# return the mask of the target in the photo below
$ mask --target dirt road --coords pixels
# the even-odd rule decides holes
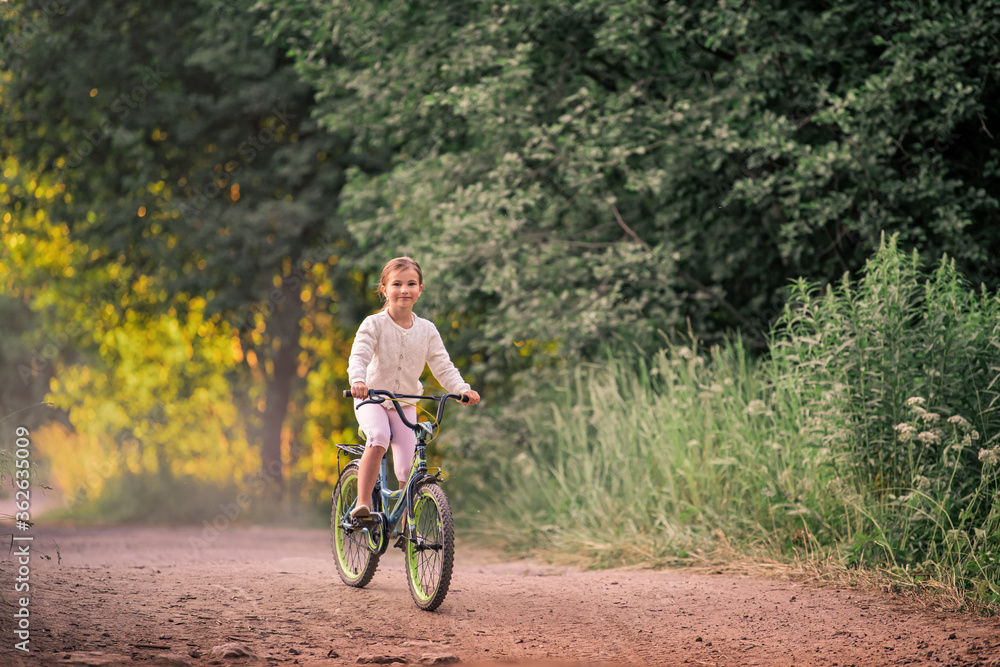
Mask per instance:
[[[508,562],[460,547],[451,592],[437,613],[420,612],[410,601],[400,551],[390,549],[368,589],[345,588],[335,573],[326,531],[234,527],[205,542],[200,529],[132,528],[87,529],[35,526],[30,557],[29,654],[15,649],[18,600],[14,580],[18,566],[12,553],[1,564],[0,665],[345,665],[367,660],[416,664],[479,663],[661,665],[1000,665],[1000,621],[923,611],[904,599],[845,590],[820,589],[792,582],[675,571],[612,570],[589,571],[525,561]],[[241,648],[256,657],[221,657]]]

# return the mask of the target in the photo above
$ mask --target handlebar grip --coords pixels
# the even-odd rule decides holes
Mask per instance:
[[[352,397],[352,391],[350,390],[344,390],[343,392],[343,396],[346,398],[348,398]]]
[[[462,393],[460,400],[461,403],[468,403],[470,399],[467,395],[463,394]]]

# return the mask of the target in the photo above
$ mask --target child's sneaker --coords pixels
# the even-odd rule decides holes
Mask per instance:
[[[369,507],[362,504],[358,504],[350,513],[350,517],[353,519],[359,519],[368,517],[372,513]]]

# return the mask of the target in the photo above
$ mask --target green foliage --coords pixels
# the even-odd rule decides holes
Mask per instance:
[[[199,395],[205,412],[225,416],[223,430],[235,429],[261,448],[262,464],[287,458],[323,459],[313,431],[302,451],[290,449],[296,432],[350,419],[349,406],[325,403],[326,420],[313,409],[304,417],[303,349],[341,329],[339,319],[360,320],[350,263],[338,261],[348,247],[342,228],[329,214],[343,181],[343,138],[319,130],[310,113],[313,91],[296,77],[286,59],[254,34],[257,18],[251,2],[189,0],[167,6],[138,0],[117,3],[112,21],[104,4],[21,1],[0,7],[0,100],[5,122],[0,132],[3,252],[12,252],[12,270],[0,272],[22,303],[39,316],[27,338],[55,337],[58,348],[41,373],[31,374],[45,389],[58,370],[75,384],[56,399],[81,431],[103,431],[109,443],[126,428],[141,432],[149,425],[147,392],[157,396],[171,418],[153,424],[154,430],[191,432],[187,402]],[[183,329],[194,320],[207,322],[177,348],[161,344],[165,320]],[[174,468],[189,464],[183,438],[164,449]],[[58,241],[71,250],[69,263],[42,249]],[[140,400],[124,408],[123,389],[141,384]],[[225,357],[224,363],[201,364],[200,351],[207,348]],[[227,472],[243,471],[244,454],[237,446]],[[308,462],[292,471],[304,481],[315,467]],[[342,354],[345,335],[324,351]],[[90,368],[85,387],[75,366]],[[220,438],[201,434],[220,453]],[[107,376],[120,380],[102,384],[94,379]],[[86,425],[79,416],[92,413],[101,406]],[[29,352],[45,345],[28,340]]]
[[[969,289],[946,258],[929,277],[921,273],[917,258],[899,251],[894,238],[885,241],[855,286],[848,281],[823,293],[801,282],[773,337],[770,359],[748,360],[742,344],[712,348],[709,357],[676,344],[648,359],[627,353],[564,373],[559,383],[538,392],[553,399],[523,412],[529,433],[525,451],[493,463],[500,470],[492,480],[504,499],[483,506],[493,522],[483,528],[504,534],[513,549],[592,553],[600,564],[689,562],[719,548],[780,558],[836,554],[847,564],[890,568],[910,585],[928,579],[949,583],[988,603],[1000,602],[997,532],[1000,528],[1000,419],[997,413],[1000,298]]]
[[[834,544],[843,537],[842,525],[828,521],[847,507],[847,490],[831,479],[831,450],[801,445],[793,419],[798,404],[795,392],[777,392],[760,363],[748,359],[741,344],[713,349],[708,357],[687,346],[672,346],[646,360],[629,353],[564,373],[563,382],[542,392],[553,399],[525,415],[531,434],[527,450],[511,458],[504,470],[503,500],[483,509],[500,521],[502,531],[515,530],[507,542],[514,548],[591,553],[599,564],[690,562],[725,544],[773,556],[788,550]]]
[[[946,257],[932,276],[924,280],[917,254],[909,256],[897,249],[896,237],[885,240],[856,286],[846,277],[840,285],[822,291],[802,280],[794,286],[790,304],[780,320],[771,352],[776,363],[789,365],[788,380],[802,386],[816,414],[824,414],[826,424],[844,429],[829,438],[834,446],[845,447],[848,442],[861,482],[876,489],[892,489],[913,482],[912,457],[898,447],[900,434],[893,428],[907,417],[907,400],[912,397],[928,401],[924,427],[920,429],[933,459],[941,451],[943,436],[937,424],[952,416],[973,417],[976,431],[1000,438],[1000,387],[996,387],[995,353],[1000,342],[1000,302],[995,295],[971,291],[956,271],[954,262]],[[978,478],[978,466],[973,466],[964,477]]]
[[[970,290],[947,257],[929,277],[923,275],[918,257],[901,252],[894,236],[884,241],[856,286],[847,279],[819,294],[817,287],[800,281],[778,326],[772,349],[774,363],[783,370],[782,383],[798,388],[811,418],[808,438],[847,455],[838,473],[854,480],[880,508],[872,532],[855,535],[858,561],[875,546],[876,558],[888,558],[896,565],[949,561],[960,548],[975,556],[995,556],[995,547],[986,548],[986,535],[995,528],[1000,478],[994,460],[1000,441],[1000,391],[996,352],[1000,345],[1000,298],[987,292]]]
[[[781,290],[795,277],[823,282],[860,270],[886,230],[930,260],[947,252],[965,274],[998,286],[995,178],[1000,159],[989,109],[1000,99],[998,2],[897,2],[890,5],[828,4],[637,3],[541,1],[462,5],[419,2],[366,3],[271,0],[264,30],[286,47],[300,75],[317,89],[317,117],[324,127],[353,136],[352,152],[369,159],[349,174],[340,211],[369,267],[400,249],[421,257],[445,290],[428,295],[443,320],[457,314],[479,333],[460,342],[486,354],[483,371],[491,379],[543,360],[592,358],[613,333],[655,350],[655,329],[682,328],[687,318],[699,335],[713,340],[723,331],[740,326],[750,342],[763,347],[771,321],[782,311]],[[526,360],[513,343],[536,341]]]
[[[105,21],[100,3],[8,2],[13,27],[30,15],[32,36],[24,41],[6,40],[3,109],[7,123],[0,139],[24,170],[49,178],[68,195],[45,202],[48,217],[69,224],[74,237],[99,249],[91,264],[126,263],[140,275],[155,277],[172,293],[203,294],[213,312],[244,311],[250,303],[267,297],[286,260],[299,261],[305,250],[337,240],[325,227],[325,201],[336,193],[341,171],[323,162],[336,151],[336,138],[317,132],[309,117],[310,92],[275,52],[253,37],[254,17],[248,3],[189,0],[166,7],[138,0],[117,6],[118,21]],[[29,196],[19,202],[27,208],[38,206]]]

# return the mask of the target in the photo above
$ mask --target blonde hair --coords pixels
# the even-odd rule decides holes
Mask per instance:
[[[417,271],[419,284],[422,288],[423,282],[422,271],[417,261],[407,256],[402,256],[389,260],[385,265],[381,274],[378,290],[379,297],[383,304],[382,310],[388,307],[383,289],[387,282],[391,274],[399,270],[409,269],[413,269]]]

